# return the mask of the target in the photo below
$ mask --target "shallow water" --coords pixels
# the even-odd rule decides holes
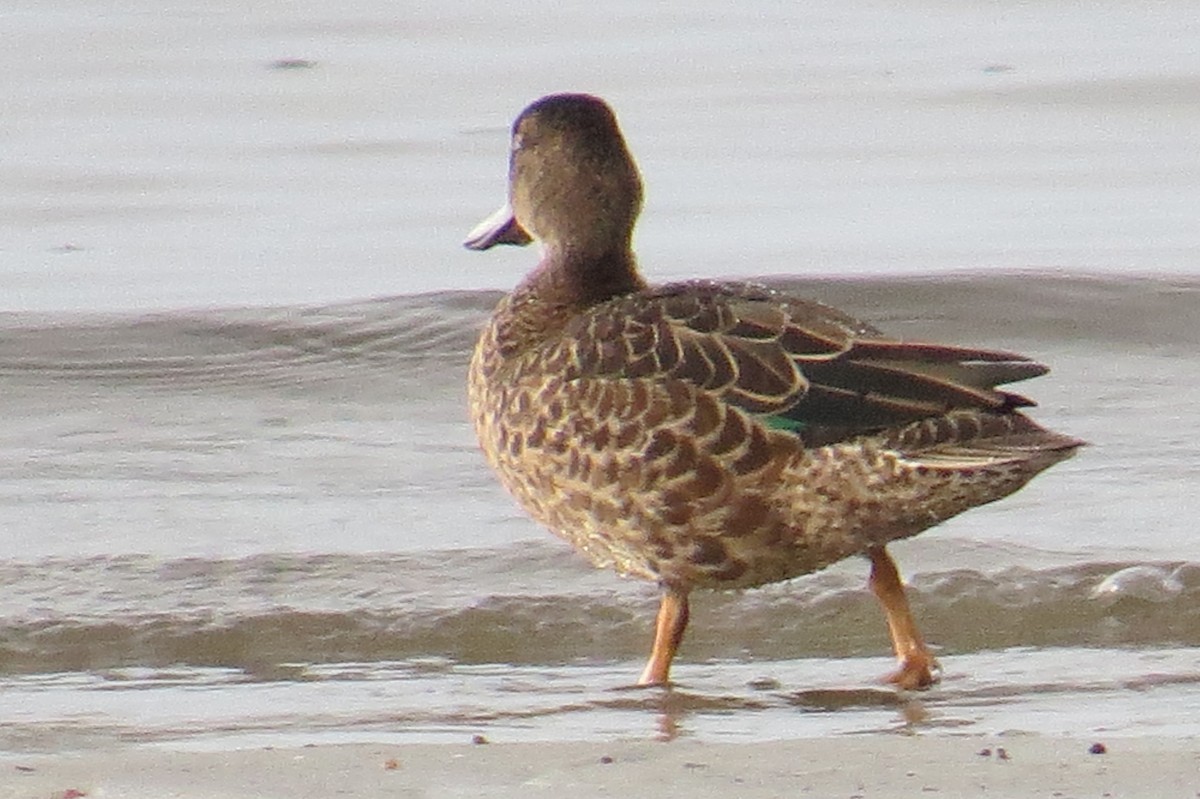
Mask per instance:
[[[434,7],[194,4],[187,9],[57,2],[5,8],[13,45],[0,53],[7,129],[0,184],[0,750],[62,749],[125,742],[204,747],[334,741],[642,737],[748,739],[868,732],[1079,732],[1195,734],[1200,648],[1200,455],[1200,227],[1200,153],[1195,149],[1200,61],[1182,30],[1191,6],[1007,9],[957,4],[844,4],[750,16],[719,6],[613,8],[634,18],[611,32],[592,9],[561,9],[553,33],[519,15],[468,2]],[[462,235],[501,198],[508,119],[530,98],[561,87],[594,90],[614,100],[649,185],[638,250],[651,279],[842,273],[838,280],[772,278],[903,336],[1011,348],[1051,364],[1053,373],[1028,384],[1039,420],[1092,444],[1018,494],[895,547],[921,622],[942,656],[945,681],[931,692],[901,697],[875,683],[890,665],[886,632],[858,561],[761,591],[699,595],[672,692],[628,689],[648,648],[655,588],[593,570],[522,515],[487,473],[467,423],[462,389],[467,355],[487,310],[536,256],[525,249],[472,255],[457,247]]]
[[[968,514],[894,550],[912,581],[916,611],[942,655],[947,680],[934,691],[909,699],[874,685],[888,667],[886,633],[858,561],[761,591],[699,596],[673,694],[626,689],[649,643],[654,587],[594,570],[524,517],[494,483],[475,447],[464,412],[463,373],[474,333],[498,295],[490,292],[423,295],[326,306],[102,316],[11,314],[0,319],[4,417],[15,421],[0,432],[0,521],[10,548],[0,571],[1,746],[20,749],[121,740],[201,746],[250,744],[274,738],[443,740],[476,732],[507,738],[681,735],[747,738],[887,730],[1060,731],[1094,723],[1115,734],[1176,730],[1179,703],[1196,703],[1196,652],[1200,652],[1200,544],[1194,535],[1197,419],[1196,355],[1199,282],[1012,275],[931,280],[902,278],[780,284],[872,317],[904,335],[966,342],[999,340],[1054,364],[1055,372],[1035,382],[1039,418],[1093,444],[1012,498]],[[1079,692],[1091,696],[1086,711],[1071,708]]]

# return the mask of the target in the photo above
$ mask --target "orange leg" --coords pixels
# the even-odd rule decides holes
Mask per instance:
[[[916,625],[896,565],[883,545],[868,549],[868,555],[872,564],[869,585],[881,604],[885,613],[895,653],[900,665],[898,670],[887,677],[887,681],[906,689],[929,687],[936,682],[939,666],[925,644]]]
[[[681,642],[689,619],[688,591],[668,586],[664,590],[657,617],[655,640],[649,661],[638,681],[638,685],[669,685],[669,673],[672,661]]]

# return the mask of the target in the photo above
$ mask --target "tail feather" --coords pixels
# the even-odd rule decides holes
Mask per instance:
[[[881,443],[886,447],[899,451],[909,459],[931,466],[966,468],[973,464],[1013,461],[1044,463],[1043,468],[1071,456],[1085,441],[1045,429],[1020,413],[988,413],[967,410],[922,420],[905,426],[885,437]]]

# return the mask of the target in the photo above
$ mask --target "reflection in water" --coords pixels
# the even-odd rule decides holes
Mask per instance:
[[[866,711],[888,710],[893,722],[884,725],[880,731],[914,731],[930,724],[933,716],[918,694],[889,688],[819,688],[788,693],[776,691],[756,697],[731,695],[712,695],[673,683],[669,686],[630,686],[613,690],[627,695],[615,700],[602,700],[591,704],[594,710],[637,710],[654,718],[654,739],[664,742],[696,736],[708,717],[719,715],[735,718],[746,729],[753,728],[761,715],[789,706],[800,709],[803,713],[856,715]],[[778,682],[769,680],[756,680],[746,686],[761,693],[763,683]],[[804,725],[803,720],[796,720],[795,725]]]
[[[694,734],[686,727],[689,718],[711,714],[742,715],[769,709],[772,702],[744,696],[706,694],[691,688],[685,689],[678,682],[665,686],[644,686],[634,685],[611,690],[625,695],[617,699],[596,701],[592,706],[597,710],[636,710],[642,715],[650,715],[654,720],[654,732],[649,736],[664,743]]]
[[[661,699],[657,717],[658,740],[665,742],[673,741],[681,735],[683,717],[688,712],[683,702],[677,700],[676,696],[682,696],[669,687],[664,691],[660,693]]]
[[[613,671],[632,663],[577,663],[550,668],[502,664],[485,666],[392,662],[326,664],[275,674],[272,681],[247,680],[243,670],[177,666],[166,670],[126,669],[97,674],[66,673],[9,678],[0,694],[0,717],[11,720],[0,732],[0,751],[29,751],[58,745],[66,728],[81,746],[121,740],[169,743],[173,746],[242,746],[371,741],[400,743],[469,741],[476,733],[494,741],[646,739],[667,742],[682,740],[754,741],[864,733],[923,734],[1025,732],[1057,735],[1102,727],[1111,734],[1188,735],[1200,711],[1200,679],[1196,675],[1196,649],[1126,651],[1030,650],[945,657],[946,681],[918,695],[875,686],[880,658],[847,658],[738,663],[683,664],[672,688],[611,688]],[[761,688],[774,680],[781,688]]]
[[[895,709],[898,714],[899,725],[892,730],[914,731],[930,722],[931,715],[924,702],[915,693],[885,688],[852,688],[848,689],[816,689],[799,691],[786,696],[786,701],[804,711],[824,713],[851,712],[869,709]]]

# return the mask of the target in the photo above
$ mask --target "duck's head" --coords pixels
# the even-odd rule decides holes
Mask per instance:
[[[629,248],[632,230],[641,206],[642,190],[637,168],[627,148],[612,110],[601,100],[587,94],[557,94],[541,98],[526,108],[513,123],[511,143],[508,203],[470,232],[463,246],[480,251],[497,244],[525,244],[537,239],[549,250],[596,255]]]

